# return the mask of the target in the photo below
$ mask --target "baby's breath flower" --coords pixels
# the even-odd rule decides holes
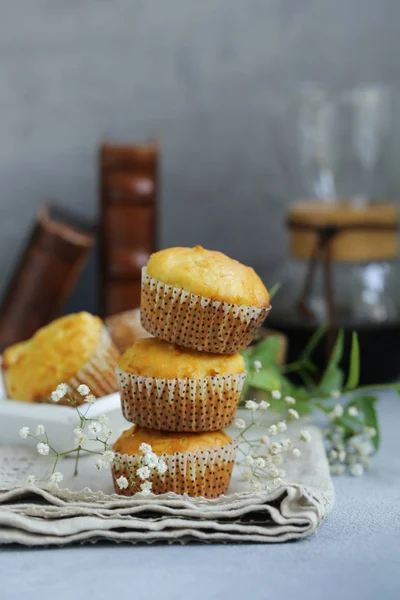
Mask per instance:
[[[297,410],[290,408],[288,411],[288,415],[290,419],[297,420],[299,419],[299,414]]]
[[[57,391],[53,391],[51,394],[51,400],[56,403],[61,399]]]
[[[375,428],[373,427],[365,427],[363,431],[367,436],[372,438],[376,436],[377,434],[377,432]]]
[[[74,442],[76,446],[83,446],[86,444],[87,440],[87,436],[83,433],[83,429],[78,427],[73,430],[73,432],[75,435]]]
[[[288,405],[292,405],[296,404],[296,399],[291,396],[286,396],[285,395],[284,400]]]
[[[262,410],[266,410],[270,407],[270,403],[264,400],[262,400],[259,405],[259,408]]]
[[[278,454],[282,451],[282,447],[280,443],[276,442],[274,442],[270,444],[269,448],[269,452],[274,455],[277,454]]]
[[[332,398],[337,399],[341,397],[341,393],[340,390],[333,390],[330,395],[331,395]]]
[[[27,480],[26,480],[28,485],[35,485],[36,479],[35,475],[31,474],[27,476]]]
[[[338,454],[338,458],[339,462],[343,463],[346,459],[346,452],[343,450],[339,450]]]
[[[345,471],[345,466],[341,464],[330,465],[330,471],[332,475],[337,476],[342,475]]]
[[[334,420],[343,416],[344,412],[344,411],[343,407],[339,404],[337,404],[334,408],[329,414],[329,417],[330,421],[334,421]]]
[[[103,436],[107,438],[111,436],[112,432],[108,425],[102,425],[102,432]]]
[[[300,433],[300,440],[306,443],[309,443],[311,440],[311,435],[308,430],[302,430]]]
[[[294,448],[292,452],[292,453],[295,458],[299,458],[301,456],[301,452],[298,448]]]
[[[167,465],[164,461],[160,459],[156,468],[159,475],[163,475],[168,469]]]
[[[128,481],[128,480],[125,476],[121,476],[116,480],[117,486],[118,484],[119,489],[127,489],[129,484]]]
[[[143,495],[148,495],[151,493],[152,487],[152,482],[146,481],[144,481],[141,485],[141,491]]]
[[[269,445],[270,441],[269,437],[267,436],[262,436],[260,439],[261,444],[265,445]]]
[[[251,455],[247,455],[245,458],[245,460],[246,464],[251,465],[253,465],[254,461],[254,459]]]
[[[56,391],[60,400],[68,393],[69,389],[68,385],[64,383],[60,383],[56,388],[55,392]]]
[[[89,404],[93,404],[95,402],[96,398],[93,394],[90,394],[85,397],[85,402]]]
[[[253,367],[255,372],[259,372],[260,371],[262,367],[262,363],[258,360],[255,360],[253,363]]]
[[[273,464],[272,464],[269,469],[269,475],[274,478],[274,477],[278,477],[280,472],[277,465]]]
[[[372,444],[371,443],[367,441],[368,442],[362,442],[359,447],[359,451],[361,456],[364,457],[370,456],[374,452],[374,448]]]
[[[152,452],[152,446],[146,443],[142,443],[139,447],[140,450],[144,455]]]
[[[94,421],[89,424],[88,429],[91,434],[96,435],[101,433],[103,429],[102,425],[98,422]]]
[[[254,491],[260,491],[261,487],[260,483],[258,482],[252,482],[252,487]]]
[[[90,393],[90,389],[87,385],[83,384],[81,384],[77,389],[78,393],[82,396],[84,397],[89,395]]]
[[[48,444],[41,442],[40,441],[37,445],[37,450],[39,454],[45,456],[49,455],[49,453],[50,449]]]
[[[156,468],[158,465],[158,457],[155,453],[151,452],[146,454],[145,454],[143,458],[144,463],[151,469]]]
[[[107,425],[109,421],[109,419],[107,415],[105,414],[103,414],[99,416],[98,421],[103,425]]]
[[[244,419],[240,418],[239,418],[237,419],[236,420],[234,424],[239,429],[244,429],[246,427],[246,423]]]
[[[282,484],[282,480],[281,477],[276,477],[272,482],[273,486],[276,487],[280,486]]]
[[[363,464],[357,463],[350,467],[350,473],[355,477],[359,477],[363,475],[364,473],[364,469],[362,465]]]
[[[63,473],[55,471],[50,477],[50,482],[56,484],[60,483],[63,479],[64,478]]]
[[[285,451],[290,450],[292,447],[292,441],[288,438],[281,441],[282,450]]]
[[[145,480],[149,478],[151,473],[149,467],[147,466],[143,466],[137,469],[137,475],[141,478],[139,479]]]
[[[274,390],[270,392],[273,399],[277,400],[281,399],[282,395],[280,391],[278,390]]]
[[[102,470],[108,468],[109,464],[109,462],[105,459],[103,455],[97,460],[95,465],[98,470]]]
[[[338,453],[336,449],[332,449],[329,453],[329,455],[328,455],[330,460],[333,461],[337,460],[338,456]]]
[[[45,428],[42,424],[38,424],[36,430],[36,436],[44,435],[45,433]]]
[[[270,460],[274,466],[280,466],[283,462],[283,458],[281,454],[275,454],[277,455],[273,455]],[[283,450],[283,447],[281,443],[282,448]]]
[[[106,450],[103,454],[102,456],[105,461],[109,463],[112,463],[115,457],[115,453],[111,450]]]
[[[270,435],[274,436],[278,434],[278,430],[276,425],[274,424],[272,424],[268,429],[268,431]]]
[[[25,439],[29,436],[30,432],[30,431],[29,427],[22,427],[19,432],[19,436],[23,439]]]
[[[245,404],[246,409],[251,410],[257,410],[258,406],[258,404],[253,400],[247,400]]]
[[[354,406],[350,406],[348,409],[348,414],[353,417],[354,417],[358,416],[359,412],[358,408]]]
[[[277,429],[279,433],[284,433],[287,429],[287,425],[285,421],[281,421],[277,423]]]
[[[365,469],[369,470],[371,467],[371,461],[369,459],[365,457],[361,457],[360,461],[364,467]]]
[[[256,466],[259,468],[264,468],[266,466],[266,462],[264,458],[260,457],[258,457],[255,461]]]

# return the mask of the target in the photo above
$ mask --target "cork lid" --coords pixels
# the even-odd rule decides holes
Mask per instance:
[[[357,203],[344,200],[329,204],[314,200],[303,200],[294,204],[289,211],[289,226],[291,231],[290,244],[290,251],[293,256],[300,259],[307,260],[312,257],[322,235],[329,233],[330,254],[333,261],[362,261],[394,259],[398,253],[397,229],[399,224],[397,206],[393,203]]]

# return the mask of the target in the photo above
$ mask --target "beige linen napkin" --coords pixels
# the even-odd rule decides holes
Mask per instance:
[[[227,496],[215,500],[197,499],[171,494],[159,496],[124,498],[113,493],[110,472],[95,470],[93,456],[82,459],[78,478],[66,476],[65,484],[69,488],[54,492],[21,484],[29,473],[43,473],[43,460],[23,448],[0,446],[0,544],[18,543],[29,546],[65,545],[77,542],[107,540],[118,542],[186,542],[193,541],[216,542],[281,542],[306,537],[315,533],[332,508],[334,501],[334,493],[320,431],[311,427],[312,441],[303,445],[301,457],[286,464],[286,482],[273,492],[252,492],[247,483],[241,480],[239,471],[235,469]],[[72,470],[72,459],[62,471]]]

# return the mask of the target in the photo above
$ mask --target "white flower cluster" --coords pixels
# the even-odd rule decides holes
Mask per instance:
[[[287,432],[288,428],[287,421],[282,419],[273,424],[263,423],[265,412],[271,405],[265,401],[258,403],[254,400],[249,400],[244,404],[249,413],[250,418],[248,422],[243,418],[236,419],[235,424],[239,434],[236,439],[239,443],[239,450],[243,455],[243,459],[238,461],[244,465],[243,474],[244,478],[250,482],[255,491],[276,489],[282,482],[286,472],[281,467],[288,453],[294,458],[299,458],[302,452],[295,446],[296,442],[310,442],[311,436],[307,430],[302,430],[297,440],[287,438],[277,437]],[[253,440],[248,433],[255,426],[264,428],[268,434]],[[299,415],[295,409],[288,408],[288,419],[299,419]],[[286,395],[283,399],[287,405],[293,406],[297,400]],[[270,393],[272,398],[277,400],[282,398],[280,390],[275,390]]]
[[[67,384],[61,382],[52,393],[51,397],[54,402],[58,402],[65,397],[76,410],[80,420],[80,426],[73,429],[74,437],[74,447],[69,451],[61,453],[57,452],[54,447],[50,444],[45,427],[41,424],[37,424],[35,435],[31,433],[30,428],[25,426],[20,429],[19,434],[22,439],[33,438],[37,443],[37,451],[40,456],[51,456],[54,460],[53,472],[48,478],[41,481],[52,487],[58,487],[58,485],[63,479],[63,473],[54,470],[61,456],[68,454],[76,453],[78,461],[80,452],[87,451],[83,448],[87,442],[90,441],[99,443],[102,451],[97,452],[99,458],[95,464],[98,469],[108,468],[114,460],[115,454],[108,444],[108,439],[112,433],[108,426],[108,417],[102,414],[97,420],[93,420],[87,417],[87,410],[84,415],[80,411],[74,400],[74,395]],[[82,396],[87,404],[93,404],[95,398],[90,389],[87,385],[81,383],[75,391]],[[31,474],[27,479],[28,485],[36,485],[38,481],[35,475]],[[90,450],[91,454],[97,451]]]
[[[371,457],[374,453],[374,447],[371,440],[377,435],[376,429],[369,427],[364,427],[360,433],[349,437],[344,427],[338,421],[346,412],[342,405],[336,405],[329,414],[329,420],[331,425],[325,432],[325,442],[331,473],[334,475],[341,475],[346,472],[356,477],[362,476],[365,470],[369,470],[371,463]],[[357,407],[352,405],[347,408],[347,415],[351,417],[358,417],[359,411]]]
[[[152,447],[148,444],[142,443],[139,448],[142,452],[142,456],[140,461],[139,466],[136,470],[136,475],[142,482],[140,485],[140,492],[144,495],[150,494],[152,489],[152,483],[149,479],[155,470],[160,475],[164,475],[168,468],[164,460],[160,458],[152,451]],[[115,481],[121,490],[129,488],[129,482],[128,478],[122,475]],[[135,473],[129,473],[130,479],[134,478]]]
[[[69,388],[67,384],[63,383],[62,383],[57,386],[56,390],[52,392],[51,397],[52,401],[57,403],[58,402],[64,398],[68,393],[69,392]]]
[[[109,467],[109,465],[113,463],[115,457],[115,453],[111,450],[109,449],[104,451],[96,462],[96,468],[99,470],[105,469]]]

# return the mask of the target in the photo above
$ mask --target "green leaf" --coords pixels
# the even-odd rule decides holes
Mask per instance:
[[[360,368],[360,354],[358,338],[357,333],[353,331],[352,338],[352,342],[351,351],[349,372],[347,381],[346,386],[346,390],[353,390],[357,387],[359,382]]]
[[[337,337],[331,356],[330,360],[323,375],[319,385],[318,390],[324,393],[329,393],[335,390],[341,389],[343,385],[343,381],[344,377],[342,372],[338,365],[342,359],[344,346],[344,335],[343,330],[339,330]]]
[[[344,344],[344,333],[342,329],[340,329],[337,336],[330,360],[329,365],[333,365],[337,366],[340,362],[342,358],[343,354]]]
[[[316,330],[316,332],[312,335],[310,339],[306,345],[299,358],[299,361],[304,361],[310,358],[310,357],[326,333],[328,329],[329,325],[328,324],[324,324]]]
[[[249,381],[249,386],[258,389],[266,391],[279,390],[281,389],[281,376],[278,368],[272,365],[264,368],[258,372],[250,372],[248,377]]]
[[[356,417],[352,417],[348,415],[345,415],[339,419],[338,418],[338,423],[344,427],[345,427],[347,433],[350,435],[358,434],[362,432],[364,428],[364,422]]]
[[[378,420],[377,413],[375,406],[377,399],[375,396],[356,396],[354,399],[360,410],[364,416],[364,423],[366,427],[373,427],[376,431],[376,436],[371,439],[373,445],[376,451],[378,451],[380,444],[380,433]]]
[[[334,391],[342,389],[343,384],[344,376],[342,371],[336,365],[332,365],[328,368],[327,368],[321,381],[318,387],[318,391],[325,394],[328,394]]]
[[[269,290],[269,294],[271,300],[277,293],[281,287],[283,285],[279,282],[276,282]]]
[[[279,339],[275,336],[272,335],[267,337],[260,342],[252,348],[250,348],[248,356],[250,363],[249,367],[251,370],[252,364],[255,360],[259,360],[263,367],[277,364],[278,356],[280,348],[280,344]]]
[[[247,374],[242,391],[241,395],[241,399],[246,399],[248,391],[249,383],[249,379],[250,361],[249,357],[248,352],[245,351],[241,353],[244,359],[246,372]]]

